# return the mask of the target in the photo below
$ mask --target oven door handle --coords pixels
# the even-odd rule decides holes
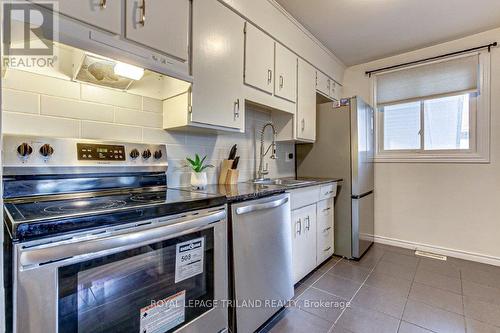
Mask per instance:
[[[21,266],[39,265],[45,263],[56,261],[82,255],[89,255],[104,251],[116,250],[118,248],[128,247],[133,248],[142,246],[146,244],[163,240],[168,236],[173,236],[187,231],[194,232],[204,228],[208,225],[217,222],[226,218],[226,213],[223,209],[222,211],[193,216],[181,219],[177,222],[169,225],[156,226],[136,232],[131,232],[113,236],[105,237],[89,240],[75,241],[70,241],[45,245],[35,246],[27,249],[23,249],[19,258]]]

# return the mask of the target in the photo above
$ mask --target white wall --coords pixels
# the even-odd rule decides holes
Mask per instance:
[[[471,254],[473,259],[500,264],[500,94],[500,48],[493,48],[491,54],[491,164],[376,163],[375,168],[375,232],[380,241],[401,241],[408,246],[425,245],[437,252],[450,253],[446,250],[455,250],[454,255],[466,257]],[[365,71],[482,45],[500,40],[500,28],[443,44],[348,68],[345,73],[344,82],[344,92],[346,96],[359,95],[368,101],[372,101],[370,80],[364,75]]]
[[[2,107],[3,133],[94,139],[157,143],[166,143],[169,166],[168,181],[170,186],[187,185],[189,182],[190,170],[184,166],[185,156],[192,156],[196,153],[208,156],[207,160],[218,167],[209,171],[209,183],[216,183],[220,163],[222,159],[227,158],[230,148],[234,143],[238,144],[238,153],[241,157],[240,164],[240,182],[254,178],[259,148],[259,138],[257,134],[265,123],[271,120],[270,114],[252,109],[246,108],[246,134],[233,134],[223,135],[168,132],[162,129],[163,114],[161,101],[115,90],[68,81],[10,69],[2,82],[3,103]],[[295,164],[293,160],[286,162],[285,156],[290,152],[294,152],[293,144],[278,144],[278,160],[266,160],[269,164],[272,177],[294,176]],[[270,143],[271,135],[269,130],[265,142]]]

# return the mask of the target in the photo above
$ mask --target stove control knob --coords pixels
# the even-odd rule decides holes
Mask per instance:
[[[33,150],[31,146],[27,143],[23,143],[17,147],[17,151],[20,156],[23,157],[27,157],[32,154]]]
[[[42,156],[47,157],[51,157],[49,156],[53,155],[54,151],[53,147],[48,144],[44,144],[40,149],[39,151]]]
[[[130,157],[135,160],[136,159],[140,156],[140,152],[136,149],[133,149],[130,153]]]
[[[155,151],[154,156],[154,158],[158,160],[162,158],[162,153],[160,149],[159,151]]]
[[[149,159],[151,156],[152,155],[150,150],[148,149],[147,149],[142,153],[142,157],[145,159]]]

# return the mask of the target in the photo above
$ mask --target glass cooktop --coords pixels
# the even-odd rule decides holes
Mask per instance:
[[[167,189],[160,191],[146,192],[139,192],[123,194],[82,198],[27,202],[9,202],[4,205],[9,214],[10,219],[16,222],[25,222],[72,217],[122,211],[124,210],[150,206],[172,204],[184,204],[197,201],[202,201],[220,196],[174,189]]]

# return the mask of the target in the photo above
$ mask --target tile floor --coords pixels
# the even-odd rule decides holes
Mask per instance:
[[[260,333],[273,333],[397,333],[500,333],[500,267],[491,266],[453,258],[443,261],[417,257],[410,250],[378,244],[375,244],[359,262],[353,262],[334,257],[328,261],[300,282],[296,287],[295,303],[278,314]]]

